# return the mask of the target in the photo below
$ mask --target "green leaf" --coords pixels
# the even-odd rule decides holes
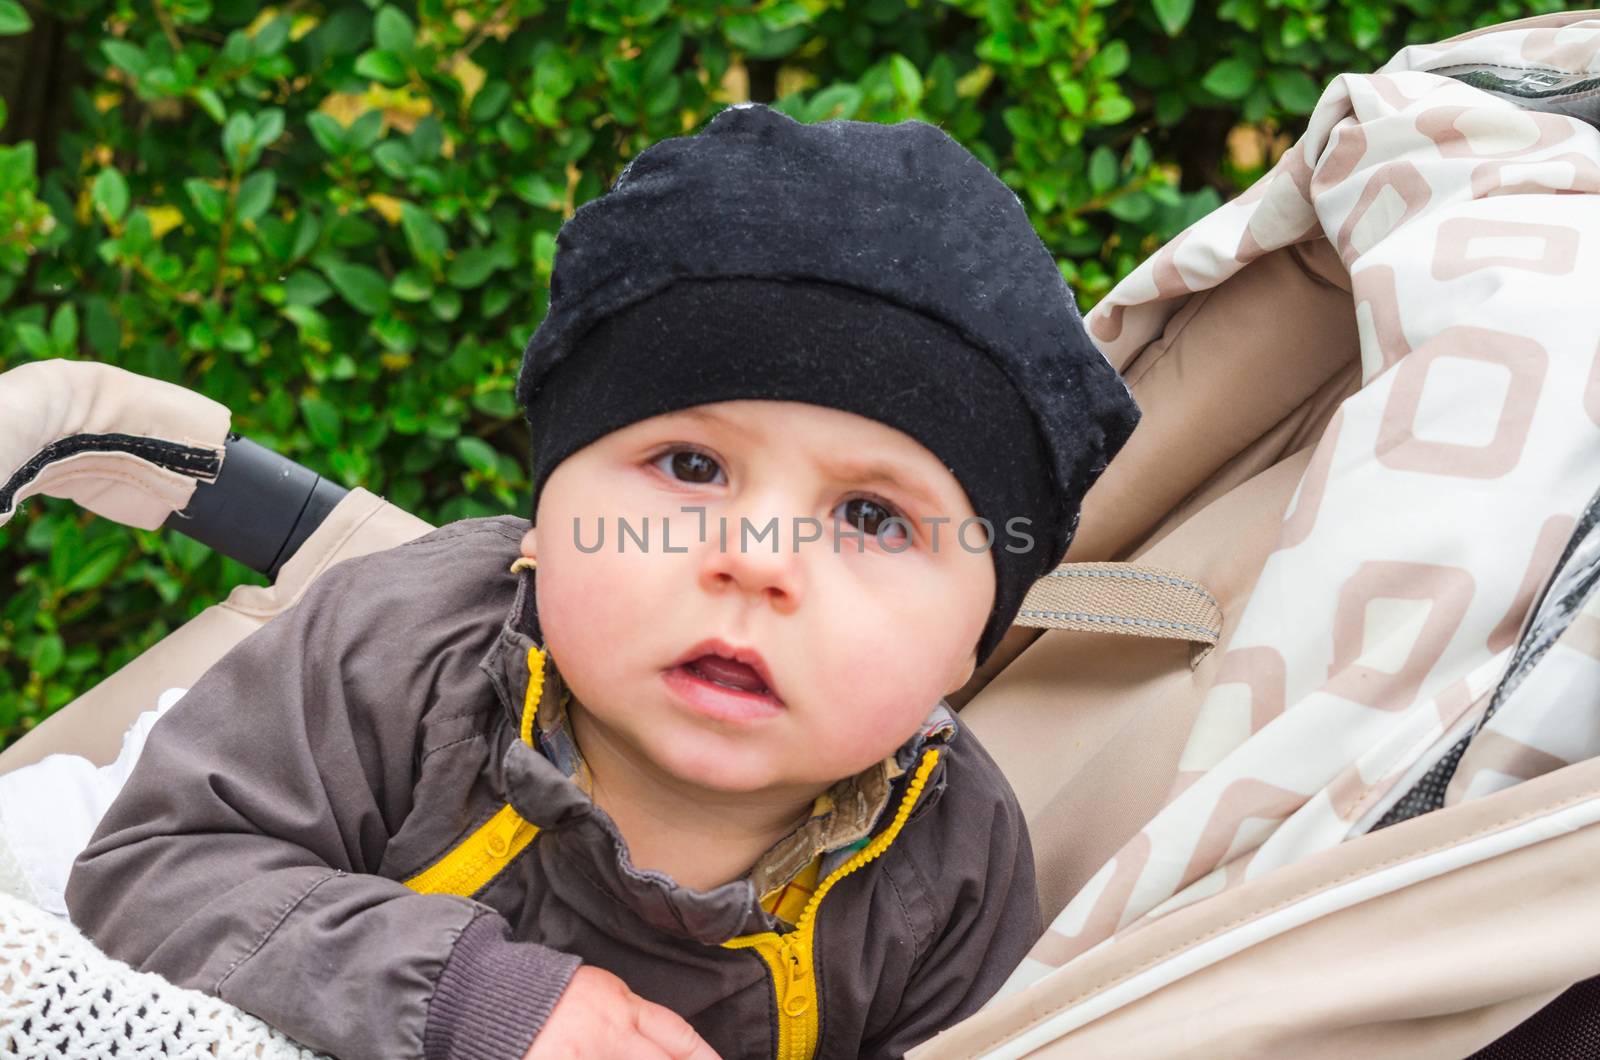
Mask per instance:
[[[531,205],[545,210],[560,210],[564,208],[565,198],[565,189],[554,182],[534,173],[521,173],[511,179],[511,189],[521,199]]]
[[[924,93],[924,86],[921,74],[913,63],[903,55],[895,54],[889,59],[889,68],[891,79],[897,93],[913,107],[919,105]]]
[[[415,347],[417,339],[417,331],[407,322],[395,316],[387,316],[374,321],[371,330],[385,348],[395,353],[410,353]]]
[[[214,89],[208,87],[197,89],[194,93],[195,100],[208,115],[219,124],[224,124],[227,117],[225,107],[220,96]]]
[[[380,143],[373,149],[372,158],[385,173],[399,180],[408,179],[416,164],[411,148],[403,141],[390,139]]]
[[[339,444],[342,427],[342,419],[338,408],[333,404],[319,397],[303,396],[300,400],[302,418],[314,443],[325,449],[331,449]]]
[[[20,35],[29,31],[32,27],[31,21],[25,10],[14,0],[0,0],[0,36]]]
[[[1216,63],[1201,80],[1202,88],[1223,99],[1236,101],[1247,95],[1255,82],[1255,70],[1249,62],[1240,58],[1229,58]]]
[[[437,158],[443,145],[443,127],[437,116],[430,114],[419,121],[409,136],[409,143],[416,157],[425,161]]]
[[[494,125],[495,133],[509,150],[516,154],[524,151],[532,144],[532,136],[537,127],[511,112],[506,112],[501,115]]]
[[[512,290],[502,285],[492,285],[484,291],[480,304],[482,314],[485,319],[493,319],[501,315],[511,305],[514,295]]]
[[[1103,125],[1114,125],[1124,121],[1133,115],[1134,107],[1131,101],[1124,96],[1115,95],[1098,98],[1090,110],[1090,118],[1097,123]]]
[[[413,256],[420,263],[431,269],[439,268],[448,249],[448,242],[445,230],[428,212],[412,203],[407,202],[402,205],[401,220],[402,229]]]
[[[293,21],[288,15],[279,15],[260,28],[254,38],[254,48],[257,55],[261,57],[270,56],[282,50],[288,39]]]
[[[435,317],[446,324],[455,321],[459,316],[463,306],[462,297],[459,292],[449,288],[439,289],[430,301],[429,306]]]
[[[398,274],[391,285],[390,291],[394,297],[407,302],[423,302],[433,296],[435,289],[434,285],[427,273],[420,269],[407,269]]]
[[[117,353],[121,344],[121,327],[106,298],[95,296],[88,300],[84,329],[91,347],[100,356],[108,358]]]
[[[330,262],[322,267],[334,288],[347,303],[368,316],[377,316],[389,310],[390,301],[387,282],[381,273],[370,267],[343,262]]]
[[[811,31],[809,25],[799,25],[780,30],[771,29],[753,14],[738,14],[722,19],[722,29],[728,40],[737,49],[753,59],[774,59],[788,54],[805,42]]]
[[[1377,43],[1382,38],[1383,26],[1379,12],[1370,7],[1353,7],[1349,13],[1349,30],[1353,42],[1357,47],[1365,49]]]
[[[1095,149],[1089,160],[1088,173],[1091,191],[1096,195],[1103,194],[1115,185],[1117,177],[1117,161],[1114,153],[1108,146],[1102,145]]]
[[[49,336],[43,328],[36,324],[22,321],[14,326],[15,335],[20,345],[36,358],[45,358],[51,356],[53,352]]]
[[[1125,42],[1120,40],[1113,40],[1104,45],[1093,58],[1089,67],[1097,80],[1114,80],[1127,70],[1131,61],[1131,50]]]
[[[1193,12],[1193,0],[1151,0],[1159,22],[1168,36],[1177,36],[1188,22]]]
[[[1268,74],[1268,85],[1274,98],[1286,110],[1294,114],[1302,115],[1311,113],[1320,97],[1319,85],[1304,71],[1296,69],[1277,69]]]
[[[495,266],[494,256],[488,248],[480,247],[472,247],[463,251],[451,262],[447,274],[447,279],[450,285],[459,289],[468,290],[478,287],[493,273]]]
[[[221,190],[213,186],[200,178],[192,177],[184,180],[184,188],[202,219],[214,225],[220,225],[225,209],[225,198]]]
[[[256,146],[263,147],[271,145],[283,134],[285,127],[285,115],[283,110],[278,108],[269,108],[258,113],[255,118],[252,141]]]
[[[276,191],[276,176],[271,170],[263,170],[253,173],[242,182],[237,193],[235,208],[237,219],[242,222],[254,220],[264,214],[271,205]]]
[[[116,168],[106,168],[96,177],[92,189],[92,200],[104,219],[110,224],[120,222],[127,212],[130,200],[130,193],[126,180]]]
[[[57,672],[65,660],[65,647],[62,639],[57,633],[44,633],[35,640],[29,661],[30,669],[41,678],[48,678]]]
[[[319,111],[308,115],[306,122],[317,142],[328,154],[337,155],[344,153],[346,146],[345,130],[334,117]]]
[[[224,127],[222,141],[225,161],[231,167],[236,169],[243,165],[246,156],[253,146],[255,123],[248,114],[236,113],[229,117]]]
[[[58,352],[70,353],[76,350],[79,331],[78,314],[73,302],[64,302],[55,312],[51,326],[51,343]]]
[[[509,390],[499,389],[476,394],[472,399],[473,407],[485,415],[498,419],[512,419],[517,413],[517,408],[513,394]]]
[[[383,113],[378,110],[369,110],[354,121],[345,133],[345,142],[350,151],[359,153],[370,149],[383,134]]]
[[[407,80],[407,70],[403,59],[391,52],[378,50],[365,52],[355,61],[354,72],[359,76],[368,78],[390,85],[400,84]]]
[[[142,76],[149,67],[149,61],[144,51],[137,46],[121,40],[111,39],[101,42],[101,51],[111,63],[136,78]]]
[[[285,280],[284,293],[285,302],[290,305],[311,306],[318,305],[332,295],[332,288],[316,273],[307,269],[298,269]]]
[[[683,42],[682,32],[674,26],[663,34],[647,48],[640,60],[640,82],[646,91],[653,91],[673,73],[681,58]]]
[[[494,120],[510,100],[512,94],[510,86],[504,81],[496,79],[487,82],[474,98],[469,113],[471,121],[481,124],[486,124]]]
[[[243,324],[236,321],[227,324],[223,329],[219,339],[221,346],[225,349],[235,353],[246,353],[251,351],[255,348],[256,342],[253,332]]]
[[[533,245],[535,266],[541,275],[547,276],[552,270],[557,247],[557,241],[554,233],[542,230],[535,233]]]
[[[374,40],[380,50],[403,55],[410,53],[415,46],[416,28],[409,18],[395,7],[386,5],[378,11],[374,25]]]
[[[477,437],[463,435],[456,439],[455,446],[457,454],[466,465],[483,474],[491,476],[495,475],[497,466],[496,452],[490,444]]]
[[[854,84],[838,83],[820,90],[813,96],[807,109],[807,121],[814,122],[837,119],[849,120],[854,118],[862,105],[864,94],[860,87]]]
[[[116,571],[126,557],[128,550],[125,542],[113,539],[109,544],[99,547],[89,554],[78,568],[61,586],[63,593],[71,594],[86,591],[103,585]]]
[[[1125,222],[1136,223],[1146,220],[1154,211],[1154,204],[1148,196],[1138,191],[1115,199],[1107,205],[1107,211],[1114,217]]]
[[[764,25],[773,30],[783,30],[809,23],[814,16],[805,3],[794,0],[778,0],[761,7],[757,14]]]

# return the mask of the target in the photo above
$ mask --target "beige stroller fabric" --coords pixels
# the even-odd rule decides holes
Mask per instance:
[[[47,361],[25,364],[6,372],[6,386],[0,389],[0,470],[23,469],[19,489],[0,503],[0,526],[7,522],[23,499],[40,494],[71,500],[105,518],[143,529],[157,529],[171,513],[188,505],[198,477],[162,467],[143,444],[155,440],[209,455],[212,469],[198,480],[211,481],[220,467],[231,414],[223,405],[176,385],[139,376],[119,368],[89,362]]]
[[[1530,606],[1600,479],[1600,362],[1591,279],[1600,272],[1600,131],[1572,117],[1528,109],[1450,77],[1486,66],[1552,82],[1600,77],[1600,19],[1592,13],[1550,17],[1402,53],[1377,75],[1340,77],[1323,96],[1305,136],[1251,192],[1194,225],[1120,285],[1090,316],[1091,330],[1148,411],[1098,504],[1132,500],[1140,476],[1168,489],[1175,512],[1155,527],[1130,503],[1119,536],[1102,520],[1094,548],[1177,569],[1215,592],[1226,616],[1221,648],[1192,672],[1173,654],[1041,637],[964,711],[1018,787],[1039,847],[1051,928],[990,1009],[914,1054],[920,1057],[1056,1055],[1075,1056],[1461,1056],[1503,1033],[1565,984],[1600,973],[1600,955],[1576,946],[1600,891],[1573,845],[1594,843],[1595,764],[1569,764],[1596,752],[1556,704],[1497,717],[1463,761],[1444,810],[1369,836],[1371,825],[1480,718]],[[1581,708],[1600,700],[1600,672],[1582,663],[1597,638],[1584,615],[1555,652],[1569,657],[1559,701]],[[1557,778],[1576,790],[1526,821],[1502,813]],[[1289,879],[1304,885],[1288,920],[1269,899]],[[1273,427],[1231,422],[1263,404],[1286,417]],[[1050,737],[1045,712],[1071,717],[1072,747]],[[1313,424],[1321,438],[1310,451],[1295,444]]]

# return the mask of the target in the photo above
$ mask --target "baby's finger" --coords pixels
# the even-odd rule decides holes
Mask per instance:
[[[641,1035],[663,1048],[673,1060],[720,1060],[717,1055],[681,1016],[664,1007],[639,998],[635,1023]]]

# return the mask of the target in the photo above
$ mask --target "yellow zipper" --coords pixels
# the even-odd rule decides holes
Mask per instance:
[[[441,893],[470,896],[483,888],[528,846],[539,833],[539,828],[526,820],[508,803],[437,861],[403,882],[412,889],[424,894]],[[529,679],[520,726],[520,739],[533,745],[533,723],[543,691],[545,653],[534,646],[527,654]]]
[[[766,962],[772,975],[778,1018],[778,1039],[777,1060],[811,1060],[817,1049],[820,1024],[820,1004],[813,960],[815,925],[819,904],[835,883],[877,858],[891,845],[911,814],[940,755],[939,749],[926,750],[890,825],[830,875],[815,890],[790,933],[765,932],[734,938],[722,944],[729,949],[753,949]]]

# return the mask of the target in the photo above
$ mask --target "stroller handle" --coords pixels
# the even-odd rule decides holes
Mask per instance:
[[[100,516],[144,530],[170,526],[271,577],[347,492],[303,467],[228,431],[231,415],[227,407],[177,385],[148,378],[112,366],[83,361],[49,360],[24,364],[0,374],[0,526],[8,522],[24,498],[39,494],[71,500]]]

